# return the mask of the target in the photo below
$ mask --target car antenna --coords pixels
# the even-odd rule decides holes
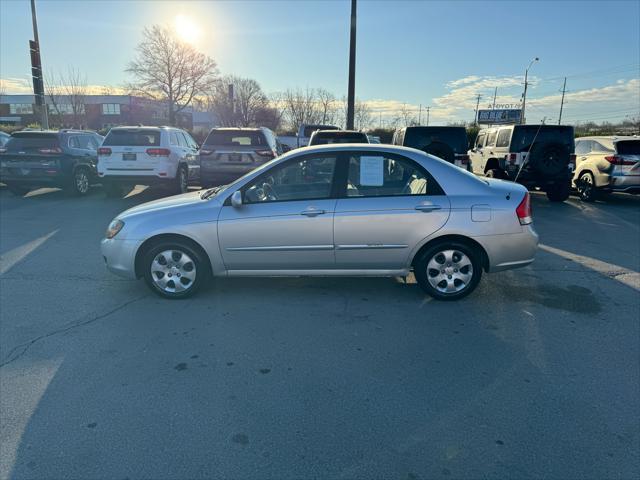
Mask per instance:
[[[529,146],[529,148],[527,152],[527,155],[520,167],[516,176],[513,182],[517,182],[517,180],[524,166],[529,160],[530,156],[530,152],[540,131],[542,126],[544,125],[546,120],[546,116],[543,118],[534,138]]]

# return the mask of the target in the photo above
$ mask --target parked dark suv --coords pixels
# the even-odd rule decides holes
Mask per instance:
[[[479,175],[515,181],[524,185],[529,189],[538,188],[545,191],[549,200],[561,202],[566,200],[569,196],[571,180],[575,166],[574,130],[572,126],[542,125],[508,125],[480,130],[473,147],[469,152],[473,172]]]
[[[466,170],[468,169],[468,143],[466,131],[465,127],[435,126],[414,126],[399,129],[394,133],[392,144],[414,148],[435,156]]]
[[[61,130],[59,131],[20,131],[12,133],[11,137],[4,147],[0,148],[0,182],[5,183],[12,193],[22,196],[35,187],[59,187],[77,195],[84,195],[88,193],[90,185],[97,179],[96,168],[97,150],[104,138],[92,131],[74,130]]]

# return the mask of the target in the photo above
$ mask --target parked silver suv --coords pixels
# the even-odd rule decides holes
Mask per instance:
[[[200,164],[201,184],[206,187],[229,183],[276,157],[282,153],[282,148],[273,132],[267,128],[261,127],[259,128],[215,128],[210,131],[200,150]]]

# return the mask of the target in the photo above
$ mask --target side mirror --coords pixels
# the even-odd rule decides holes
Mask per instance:
[[[239,189],[232,194],[231,199],[231,203],[233,207],[238,208],[242,206],[242,193]]]

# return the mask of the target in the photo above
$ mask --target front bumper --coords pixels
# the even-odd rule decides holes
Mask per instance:
[[[106,238],[101,241],[101,250],[107,269],[111,272],[119,276],[130,279],[136,279],[135,264],[135,258],[140,242],[135,240],[107,239]]]
[[[487,253],[489,262],[488,271],[492,273],[526,266],[532,263],[538,248],[539,237],[532,225],[525,225],[520,233],[483,236],[472,238],[482,245]]]

